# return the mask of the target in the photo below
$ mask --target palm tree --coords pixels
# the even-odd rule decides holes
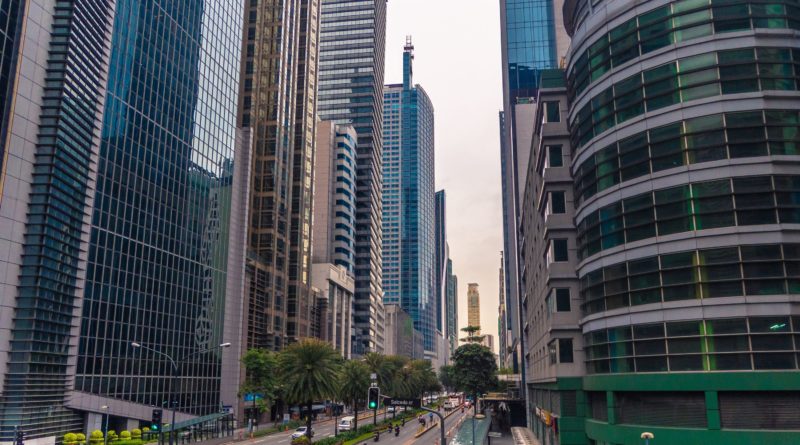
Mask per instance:
[[[285,393],[287,401],[291,403],[306,404],[308,409],[307,428],[307,436],[311,439],[311,430],[313,401],[330,398],[334,398],[337,393],[340,369],[339,365],[340,361],[338,352],[327,343],[316,339],[306,339],[288,346],[279,356],[279,361],[281,373],[285,386]]]
[[[340,375],[339,390],[339,398],[346,403],[352,404],[354,412],[354,430],[358,430],[358,403],[363,400],[368,390],[370,383],[369,369],[363,362],[351,360],[345,362]]]
[[[385,356],[374,352],[370,352],[364,355],[363,360],[370,372],[376,374],[377,382],[379,387],[385,390],[389,390],[392,379],[392,370],[390,369],[390,365]]]

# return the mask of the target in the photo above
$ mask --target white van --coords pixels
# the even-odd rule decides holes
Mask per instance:
[[[350,431],[354,428],[355,418],[352,416],[347,416],[349,417],[344,417],[339,421],[338,428],[339,431]]]

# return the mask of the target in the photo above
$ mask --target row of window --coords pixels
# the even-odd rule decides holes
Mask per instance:
[[[607,266],[588,273],[580,279],[580,295],[583,302],[583,311],[587,315],[615,309],[652,303],[717,297],[775,295],[800,292],[800,244],[770,244],[766,245],[752,245],[687,251],[643,258]]]
[[[604,250],[628,243],[654,237],[696,230],[736,226],[784,223],[800,224],[800,176],[747,176],[686,184],[636,195],[603,207],[586,215],[578,224],[577,242],[579,258],[583,259]]]
[[[576,198],[584,200],[619,183],[652,173],[680,166],[717,160],[772,155],[800,155],[800,116],[797,110],[759,110],[709,115],[686,120],[644,131],[614,143],[596,152],[577,167],[575,173]]]
[[[643,372],[794,369],[798,368],[797,353],[800,348],[800,317],[773,316],[769,317],[758,317],[649,323],[592,331],[584,335],[587,370],[589,374]]]
[[[681,0],[663,6],[632,18],[615,27],[593,42],[577,59],[569,75],[571,99],[582,92],[592,83],[614,68],[618,67],[637,57],[670,45],[719,33],[763,28],[800,30],[800,9],[796,1],[784,0],[738,2],[734,4],[725,0]]]
[[[636,74],[614,84],[596,95],[579,110],[570,128],[573,147],[581,147],[594,137],[617,125],[648,112],[680,103],[718,95],[773,90],[798,90],[798,78],[800,74],[800,49],[759,47],[761,48],[744,48],[706,53],[679,59]]]

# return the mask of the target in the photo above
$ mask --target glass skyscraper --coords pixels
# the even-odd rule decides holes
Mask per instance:
[[[556,14],[554,0],[502,0],[501,5],[501,27],[503,47],[504,78],[508,80],[505,87],[512,98],[523,97],[534,97],[537,86],[537,79],[539,70],[556,67],[557,61],[555,21]]]
[[[318,112],[321,120],[331,120],[338,124],[351,124],[358,133],[356,168],[356,247],[354,317],[357,337],[353,343],[354,354],[358,355],[371,351],[381,352],[383,348],[383,309],[381,212],[382,208],[382,129],[384,64],[386,18],[386,0],[321,0],[321,9]]]
[[[14,104],[4,116],[12,143],[8,145],[9,168],[0,204],[0,237],[8,241],[8,256],[3,255],[0,302],[4,316],[0,333],[0,376],[4,388],[0,400],[0,441],[10,441],[16,425],[26,433],[26,440],[60,441],[64,433],[100,429],[103,415],[108,415],[110,429],[128,428],[128,420],[149,420],[153,406],[163,406],[171,389],[181,394],[174,406],[186,414],[217,413],[222,403],[223,352],[219,351],[192,356],[191,366],[182,366],[177,389],[170,386],[171,369],[167,359],[130,346],[133,341],[177,358],[228,341],[238,345],[238,339],[223,337],[229,300],[240,295],[229,288],[229,235],[243,230],[230,224],[238,183],[233,179],[238,160],[236,121],[243,9],[239,2],[189,0],[184,2],[120,0],[115,2],[78,0],[44,5],[31,1],[20,18],[26,44],[16,49],[20,67]]]
[[[386,180],[384,184],[384,238],[383,242],[384,258],[384,304],[398,304],[412,317],[416,329],[422,333],[426,358],[435,358],[437,345],[436,331],[437,297],[436,287],[437,281],[436,259],[434,166],[434,113],[433,106],[426,92],[418,85],[413,85],[413,45],[408,39],[403,54],[403,84],[387,85],[384,91],[384,140],[383,167]]]
[[[94,202],[75,391],[152,406],[159,405],[169,385],[170,369],[164,357],[131,349],[130,342],[135,341],[178,358],[229,340],[222,338],[232,185],[235,155],[239,52],[238,38],[241,28],[241,13],[234,0],[180,2],[118,0],[114,20],[108,82],[97,172],[97,188]],[[181,367],[177,406],[182,411],[197,415],[218,412],[220,402],[221,350],[193,357],[190,366]]]

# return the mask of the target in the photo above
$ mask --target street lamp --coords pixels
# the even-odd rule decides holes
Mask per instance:
[[[102,405],[101,409],[105,410],[104,435],[104,445],[107,445],[108,441],[108,427],[109,415],[108,411],[109,407],[106,405]]]
[[[177,406],[177,400],[175,400],[175,394],[174,390],[176,385],[175,383],[178,376],[178,363],[185,361],[191,356],[231,346],[231,342],[222,343],[217,346],[195,351],[175,361],[170,355],[143,345],[137,342],[131,342],[131,346],[134,348],[140,348],[165,357],[171,362],[171,370],[170,395],[169,400],[172,405],[172,418],[170,426],[169,445],[173,445],[173,436],[175,432],[175,425]]]
[[[650,432],[643,432],[640,437],[641,437],[641,439],[645,440],[645,445],[649,445],[649,443],[650,439],[654,439],[654,434]]]

